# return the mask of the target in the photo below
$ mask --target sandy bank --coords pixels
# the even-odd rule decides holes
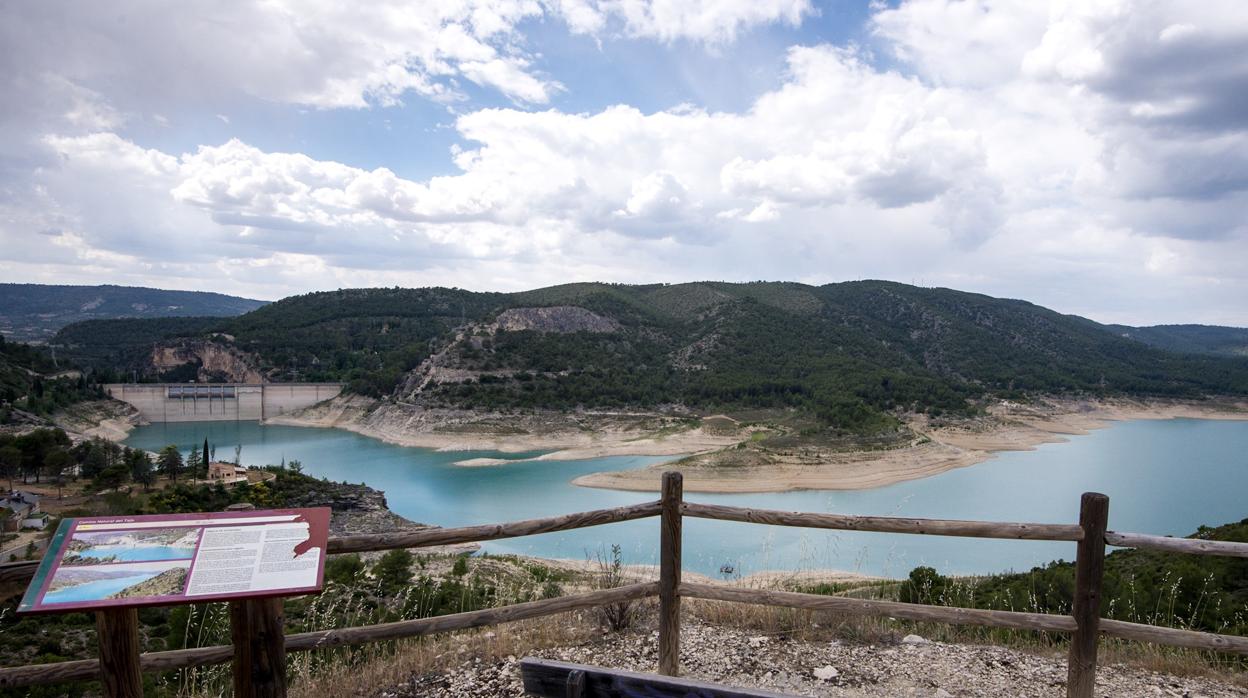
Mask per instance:
[[[53,422],[68,433],[75,440],[101,438],[116,442],[124,441],[135,427],[145,423],[136,409],[127,403],[110,399],[78,403],[56,413],[53,417]]]
[[[677,469],[683,473],[685,491],[720,493],[776,492],[806,489],[848,490],[873,488],[933,475],[986,461],[1001,451],[1031,450],[1040,444],[1065,441],[1068,435],[1083,434],[1121,420],[1186,418],[1248,420],[1248,404],[1224,402],[1141,401],[1129,400],[1079,401],[1054,399],[1028,404],[1002,402],[989,409],[989,417],[952,427],[932,427],[924,420],[916,420],[909,426],[925,438],[908,447],[884,451],[830,453],[816,460],[775,455],[742,467],[723,467],[694,459],[627,471],[595,473],[574,479],[576,485],[638,491],[659,491],[662,471]]]
[[[546,452],[532,460],[558,461],[618,456],[679,456],[719,449],[734,444],[742,438],[739,434],[723,434],[694,425],[689,420],[647,413],[613,412],[496,414],[444,409],[432,409],[393,403],[379,403],[364,397],[337,398],[296,414],[270,418],[266,424],[344,429],[401,446],[428,448],[441,451],[496,451],[506,453]],[[487,467],[516,462],[520,459],[469,458],[455,464],[467,467]]]
[[[473,458],[453,462],[453,465],[464,467],[485,467],[505,465],[516,461],[512,460],[497,458]]]
[[[907,480],[930,476],[955,468],[968,466],[990,458],[990,453],[932,442],[916,446],[888,451],[854,452],[828,455],[821,462],[812,464],[783,461],[744,467],[703,467],[693,464],[660,464],[634,470],[594,473],[576,478],[572,483],[582,486],[638,491],[659,491],[662,472],[678,469],[684,474],[684,491],[721,493],[781,492],[804,489],[831,489],[840,490],[869,489]]]

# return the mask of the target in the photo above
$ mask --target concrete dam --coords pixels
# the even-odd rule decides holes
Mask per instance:
[[[218,384],[188,383],[184,384],[108,384],[103,387],[112,398],[126,402],[137,408],[144,419],[151,423],[236,420],[261,420],[302,409],[337,396],[342,392],[343,383],[310,383]]]

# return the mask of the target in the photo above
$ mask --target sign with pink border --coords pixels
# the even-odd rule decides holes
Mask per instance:
[[[80,611],[106,607],[167,605],[262,597],[300,595],[321,592],[330,513],[327,507],[168,515],[78,518],[62,520],[34,577],[18,607],[17,613]]]

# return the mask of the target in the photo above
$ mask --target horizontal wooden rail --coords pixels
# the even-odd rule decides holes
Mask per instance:
[[[903,618],[908,620],[1072,633],[1076,626],[1072,616],[959,608],[876,600],[847,598],[803,593],[737,588],[701,583],[681,583],[680,595],[692,598],[814,610],[841,612],[856,615]]]
[[[1072,616],[934,606],[799,593],[736,588],[706,584],[686,583],[681,585],[682,596],[712,600],[848,613],[856,615],[884,616],[919,621],[1070,633],[1076,629]],[[1248,637],[1162,627],[1116,620],[1100,619],[1101,634],[1130,640],[1203,650],[1248,654]]]
[[[381,624],[309,632],[287,635],[285,643],[287,652],[312,650],[415,637],[547,616],[587,608],[657,596],[659,584],[650,582],[568,596],[511,605],[497,608]],[[0,688],[27,686],[98,678],[99,664],[98,660],[77,660],[65,662],[0,669]],[[233,658],[233,647],[228,645],[141,654],[142,672],[160,672],[228,662]]]
[[[655,501],[622,507],[581,512],[554,517],[457,528],[437,528],[408,532],[357,535],[330,538],[327,553],[332,554],[423,547],[493,540],[569,530],[658,516],[661,512],[660,502]]]
[[[1129,640],[1196,649],[1248,655],[1248,637],[1171,628],[1102,618],[1100,622],[1100,629],[1102,634]]]
[[[1077,541],[1082,539],[1083,531],[1079,525],[996,522],[806,513],[691,503],[684,505],[684,515],[701,518],[783,526],[862,531],[988,538],[1063,541]]]
[[[1120,547],[1128,547],[1180,553],[1248,558],[1248,543],[1171,537],[1133,533],[1119,533],[1107,530],[1105,537],[1107,544]]]

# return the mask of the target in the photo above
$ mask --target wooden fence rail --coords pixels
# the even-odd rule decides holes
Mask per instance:
[[[655,501],[629,506],[575,513],[561,516],[504,523],[455,528],[436,528],[409,532],[370,534],[329,538],[327,552],[331,554],[386,550],[400,548],[413,548],[486,541],[569,530],[658,516],[661,512],[661,502]]]
[[[1082,529],[1077,525],[969,521],[804,513],[715,505],[688,503],[684,505],[684,516],[782,526],[843,530],[967,537],[1059,541],[1080,541],[1083,535]]]
[[[291,634],[285,637],[285,648],[288,653],[403,639],[541,617],[577,610],[658,596],[658,585],[651,582],[482,610],[388,623]],[[99,678],[99,663],[95,660],[71,661],[0,669],[0,688],[27,686]],[[233,656],[233,646],[225,645],[142,654],[140,662],[143,672],[161,672],[229,662]]]
[[[659,673],[674,676],[679,672],[680,605],[681,598],[766,605],[923,621],[1066,633],[1072,634],[1066,694],[1073,698],[1090,698],[1095,676],[1098,639],[1102,635],[1187,648],[1248,655],[1248,638],[1101,619],[1101,582],[1106,545],[1195,554],[1248,557],[1248,544],[1107,531],[1108,498],[1092,492],[1083,496],[1079,525],[968,521],[787,512],[684,502],[680,473],[664,474],[661,500],[628,506],[501,524],[329,538],[329,554],[411,548],[483,541],[560,531],[660,516],[660,581],[450,615],[278,636],[276,647],[249,656],[281,658],[284,653],[394,640],[497,624],[653,597],[659,597]],[[1077,542],[1075,598],[1071,616],[937,606],[682,582],[681,575],[682,520],[685,516],[729,521],[825,529],[1026,540]],[[137,654],[128,646],[110,649],[114,657],[0,669],[0,688],[41,685],[78,680],[102,679],[107,696],[137,696],[137,672],[162,672],[233,661],[236,687],[246,695],[285,695],[285,665],[268,668],[267,687],[243,686],[257,681],[254,667],[242,667],[249,655],[234,645]],[[26,583],[33,577],[37,561],[0,565],[0,583]],[[130,662],[124,676],[102,676],[102,665],[116,666],[118,662]],[[251,626],[235,619],[234,643],[244,642]],[[256,621],[263,625],[280,616],[280,609]]]

